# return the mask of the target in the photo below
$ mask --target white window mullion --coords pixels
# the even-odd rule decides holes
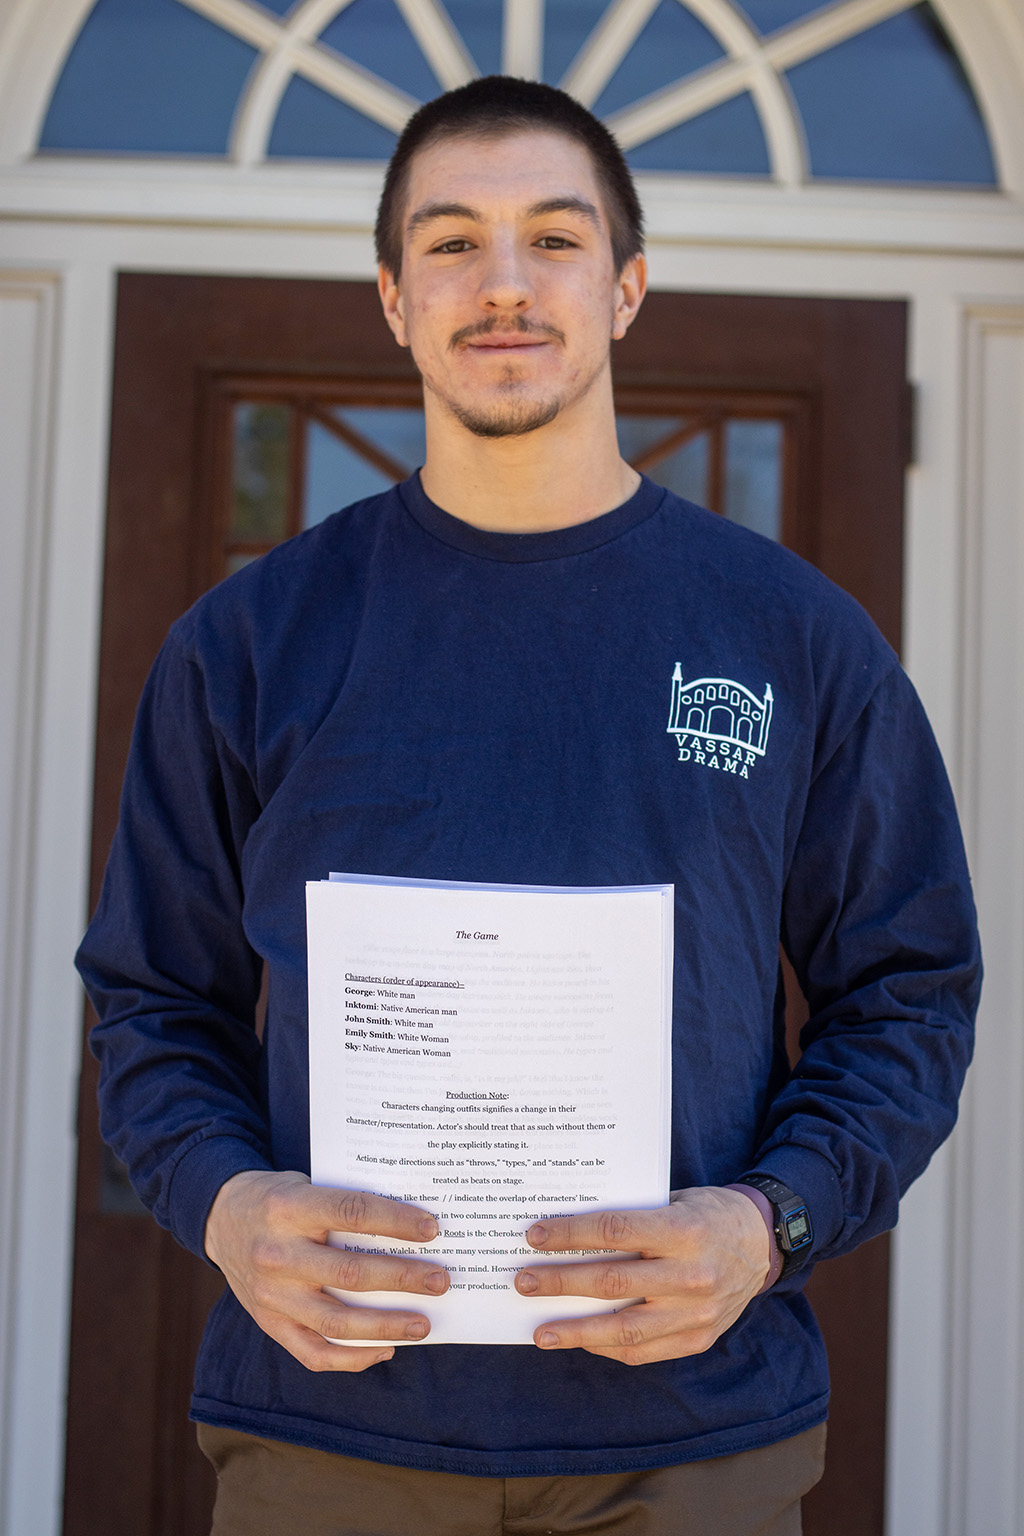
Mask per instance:
[[[502,50],[502,72],[521,78],[540,80],[542,72],[544,21],[544,0],[504,0]]]

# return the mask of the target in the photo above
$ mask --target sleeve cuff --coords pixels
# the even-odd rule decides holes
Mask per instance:
[[[168,1197],[169,1222],[172,1233],[181,1244],[209,1264],[204,1245],[206,1223],[211,1206],[222,1185],[237,1173],[253,1170],[272,1170],[272,1165],[257,1147],[240,1137],[221,1135],[203,1138],[183,1155],[174,1169]]]
[[[836,1241],[842,1231],[844,1214],[841,1188],[837,1174],[829,1161],[816,1152],[791,1142],[767,1147],[749,1166],[749,1171],[768,1175],[784,1183],[806,1203],[810,1213],[814,1231],[813,1243],[807,1254],[807,1260],[813,1261]]]

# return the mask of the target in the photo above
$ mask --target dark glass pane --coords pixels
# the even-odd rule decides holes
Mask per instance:
[[[409,474],[425,462],[426,452],[425,424],[423,408],[336,407],[333,414],[381,449]]]
[[[744,93],[630,150],[626,157],[636,171],[654,170],[704,173],[720,175],[768,176],[770,169],[768,153],[757,111],[748,93]]]
[[[242,403],[235,407],[234,428],[233,488],[230,541],[270,541],[285,538],[287,530],[290,430],[290,408],[286,406]]]
[[[149,1213],[131,1186],[126,1168],[105,1143],[102,1148],[101,1174],[99,1196],[99,1211],[105,1215],[124,1215],[148,1217]]]
[[[502,5],[495,0],[446,0],[445,8],[482,75],[500,73],[502,58]]]
[[[805,123],[813,175],[823,178],[995,186],[996,173],[986,130],[972,92],[957,57],[929,5],[921,5],[892,18],[793,68],[788,77]]]
[[[441,87],[401,14],[394,0],[351,0],[350,4],[334,19],[320,36],[320,41],[420,100],[428,100],[440,93]]]
[[[348,445],[314,420],[308,426],[303,526],[311,527],[332,513],[354,502],[387,490],[395,482]]]
[[[781,537],[783,447],[784,435],[783,424],[779,421],[731,420],[725,426],[725,514],[731,520],[775,540]]]
[[[724,57],[724,51],[705,26],[676,0],[661,0],[653,14],[594,105],[596,115],[604,117],[704,66]]]
[[[54,91],[40,137],[40,148],[46,150],[224,155],[236,104],[257,51],[175,0],[98,0],[78,35]]]
[[[306,80],[296,76],[290,82],[284,94],[269,141],[268,158],[309,158],[375,160],[383,161],[389,158],[397,141],[395,134]]]
[[[763,35],[776,31],[821,9],[826,0],[739,0],[737,8],[744,12],[759,32]]]
[[[543,79],[557,86],[606,11],[608,0],[546,0],[544,13]]]
[[[683,425],[683,419],[678,417],[623,415],[617,415],[617,431],[620,453],[627,462],[633,463],[636,458],[662,441]]]
[[[709,437],[707,433],[702,433],[645,470],[650,479],[672,491],[678,496],[701,505],[707,505],[708,488]]]
[[[262,557],[258,554],[249,551],[245,552],[236,552],[228,554],[225,561],[225,575],[231,575]]]

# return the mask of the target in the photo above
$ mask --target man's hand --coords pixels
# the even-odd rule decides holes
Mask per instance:
[[[204,1237],[207,1255],[222,1271],[236,1297],[263,1330],[310,1370],[360,1371],[393,1355],[393,1348],[343,1347],[327,1339],[420,1340],[429,1332],[429,1321],[418,1312],[354,1308],[322,1292],[325,1285],[353,1291],[399,1291],[437,1296],[449,1289],[447,1270],[417,1259],[352,1253],[327,1246],[327,1232],[339,1230],[385,1236],[408,1242],[427,1242],[438,1235],[437,1221],[424,1210],[367,1193],[313,1187],[305,1175],[295,1172],[248,1171],[235,1175],[221,1187],[211,1208]]]
[[[756,1206],[741,1193],[723,1188],[701,1187],[674,1192],[670,1206],[652,1211],[607,1212],[547,1219],[528,1230],[527,1242],[544,1253],[604,1248],[642,1255],[638,1258],[539,1266],[519,1272],[514,1283],[521,1294],[531,1296],[579,1295],[610,1301],[642,1296],[645,1300],[623,1311],[542,1325],[533,1335],[540,1348],[579,1348],[633,1365],[704,1353],[737,1318],[767,1278],[771,1247],[765,1224]]]

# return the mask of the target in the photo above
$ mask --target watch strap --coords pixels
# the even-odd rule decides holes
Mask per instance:
[[[780,1278],[784,1278],[801,1266],[813,1243],[813,1228],[809,1211],[804,1201],[785,1184],[769,1175],[754,1171],[743,1174],[737,1184],[762,1193],[772,1209],[774,1232],[782,1263]]]
[[[775,1215],[771,1204],[765,1195],[759,1190],[750,1185],[742,1183],[733,1183],[724,1187],[745,1195],[756,1207],[764,1220],[769,1239],[771,1259],[767,1276],[756,1296],[762,1295],[774,1285],[782,1273],[784,1258],[777,1242],[775,1227]]]

